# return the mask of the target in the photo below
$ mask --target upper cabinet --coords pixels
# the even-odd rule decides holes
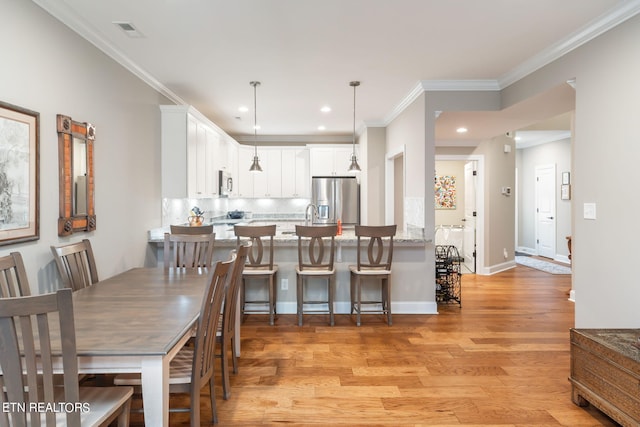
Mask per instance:
[[[310,197],[309,151],[307,148],[283,148],[282,151],[282,197],[305,198]]]
[[[219,196],[218,171],[222,170],[231,172],[236,169],[236,142],[223,131],[190,106],[161,105],[161,149],[162,181],[162,196],[166,198],[196,198],[215,197]]]
[[[258,155],[263,172],[249,172],[249,168],[252,162],[254,154],[254,147],[241,145],[238,150],[238,197],[255,198],[282,198],[309,197],[310,190],[308,166],[309,162],[309,154],[308,149],[301,147],[258,147]]]
[[[321,146],[310,146],[310,176],[336,176],[355,175],[356,172],[349,172],[348,169],[351,163],[352,149],[352,145],[343,145]],[[356,155],[358,155],[358,150],[356,145]]]

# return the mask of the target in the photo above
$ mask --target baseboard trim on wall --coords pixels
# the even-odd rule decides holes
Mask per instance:
[[[392,314],[438,314],[438,309],[436,301],[400,301],[398,302],[392,302]],[[277,313],[282,314],[297,314],[297,302],[277,302]],[[334,307],[334,314],[350,314],[350,302],[346,301],[336,301]]]
[[[518,252],[534,256],[537,255],[537,252],[535,248],[532,248],[520,246],[516,248],[516,252]]]
[[[491,275],[499,273],[516,267],[517,265],[514,259],[503,263],[498,264],[487,267],[483,269],[483,275]]]

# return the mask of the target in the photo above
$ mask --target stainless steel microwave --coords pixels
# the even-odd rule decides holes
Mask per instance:
[[[224,196],[229,197],[233,192],[233,179],[230,173],[222,170],[218,170],[219,196]]]

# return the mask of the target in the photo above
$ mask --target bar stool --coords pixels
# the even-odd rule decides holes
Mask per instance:
[[[356,313],[356,325],[361,326],[361,313],[377,313],[386,315],[388,326],[392,325],[391,300],[391,267],[393,251],[393,238],[396,233],[397,225],[381,226],[363,226],[355,225],[355,232],[357,239],[357,265],[349,267],[350,271],[351,299],[351,314]],[[381,286],[381,295],[379,300],[362,300],[362,283],[365,278],[380,280]],[[362,305],[378,305],[381,309],[362,310]]]
[[[334,315],[333,310],[335,279],[334,255],[335,249],[335,236],[337,232],[337,226],[304,226],[296,225],[296,234],[298,238],[298,264],[296,268],[297,288],[297,305],[298,325],[302,326],[303,312],[313,312],[328,313],[330,318],[330,325],[334,326]],[[304,293],[305,279],[327,279],[327,300],[306,300]],[[304,304],[320,305],[327,304],[327,310],[304,310]],[[328,243],[329,249],[324,248]]]
[[[251,241],[251,246],[243,272],[242,279],[241,304],[243,315],[247,313],[265,313],[269,314],[269,324],[274,325],[276,310],[277,295],[276,290],[278,266],[274,264],[273,247],[273,238],[276,232],[276,224],[263,226],[246,226],[234,225],[234,232],[237,237],[238,246],[243,238],[247,238]],[[255,299],[249,300],[246,299],[246,289],[248,280],[266,280],[268,291],[268,300]],[[267,311],[255,306],[267,305]]]

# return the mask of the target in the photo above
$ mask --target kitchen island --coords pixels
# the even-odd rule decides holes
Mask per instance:
[[[433,292],[435,279],[428,272],[426,264],[426,252],[434,250],[432,241],[424,238],[422,229],[414,231],[398,232],[394,240],[394,252],[392,272],[392,311],[396,314],[437,314],[437,306]],[[264,218],[255,219],[235,222],[242,224],[258,225],[277,224],[277,231],[274,240],[274,259],[279,268],[277,279],[277,312],[281,314],[296,314],[296,291],[297,237],[295,233],[295,225],[304,225],[304,220],[278,218],[271,220]],[[350,282],[349,265],[356,265],[356,249],[357,241],[353,227],[344,227],[342,235],[336,237],[336,247],[335,262],[337,271],[334,309],[336,314],[348,314],[350,310]],[[229,251],[235,248],[237,242],[233,230],[233,223],[213,223],[216,236],[213,260],[228,259]],[[169,231],[169,226],[149,231],[149,242],[155,254],[157,265],[161,265],[163,257],[163,234]],[[326,287],[318,286],[317,292],[326,292]],[[369,290],[363,287],[363,299]],[[380,287],[372,287],[372,292]],[[316,290],[314,285],[312,292]]]

